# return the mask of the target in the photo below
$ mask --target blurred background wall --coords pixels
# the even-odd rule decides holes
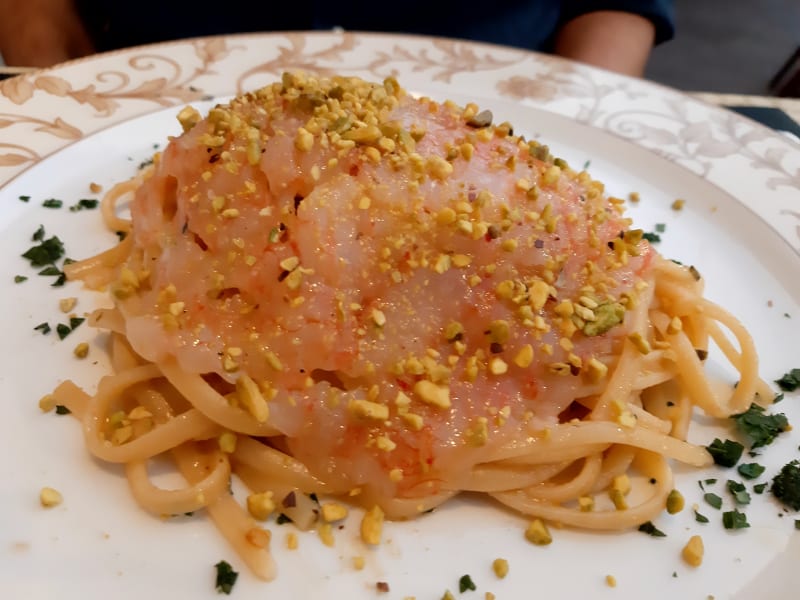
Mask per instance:
[[[675,0],[677,28],[675,39],[655,48],[645,76],[649,79],[684,90],[747,94],[762,94],[767,92],[769,81],[800,46],[800,0]]]

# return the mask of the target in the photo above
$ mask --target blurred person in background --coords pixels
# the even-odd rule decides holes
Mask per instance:
[[[337,2],[314,0],[309,4],[229,1],[211,4],[146,0],[0,0],[0,52],[8,65],[44,67],[94,53],[148,43],[191,37],[257,31],[323,30],[341,27],[347,30],[413,33],[476,40],[553,53],[589,64],[641,77],[653,46],[672,37],[674,28],[672,0],[501,0],[472,4],[451,0],[408,0],[392,5],[377,6],[364,0]]]

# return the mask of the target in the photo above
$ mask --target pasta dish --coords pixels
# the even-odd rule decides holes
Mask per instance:
[[[70,279],[109,293],[114,307],[94,312],[92,325],[110,332],[113,373],[103,378],[92,396],[67,381],[55,391],[56,398],[82,419],[87,447],[98,459],[123,464],[136,502],[155,515],[169,515],[204,509],[254,573],[267,580],[275,575],[268,532],[255,517],[282,512],[307,529],[324,523],[314,497],[338,498],[367,509],[361,537],[377,544],[379,520],[412,518],[463,492],[479,492],[530,517],[596,531],[633,528],[661,513],[673,488],[671,461],[701,467],[712,463],[707,450],[685,441],[694,409],[717,418],[745,411],[756,396],[772,397],[758,376],[757,356],[749,335],[735,318],[702,296],[703,282],[697,270],[661,258],[624,215],[622,201],[606,194],[602,184],[552,155],[546,146],[517,136],[509,123],[494,124],[488,111],[409,96],[391,77],[379,84],[352,78],[285,74],[281,81],[213,108],[205,118],[189,106],[178,114],[184,130],[140,175],[111,189],[102,203],[107,227],[126,234],[123,241],[103,253],[65,268]],[[703,363],[712,341],[740,374],[739,386],[724,398],[704,375]],[[187,482],[183,489],[160,489],[148,477],[148,461],[169,456]],[[233,474],[252,492],[245,507],[228,492]],[[118,216],[117,203],[131,198],[131,220]]]

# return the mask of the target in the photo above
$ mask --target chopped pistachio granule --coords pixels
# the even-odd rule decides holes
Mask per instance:
[[[62,494],[57,490],[51,487],[43,487],[40,492],[40,502],[43,507],[50,508],[60,505],[63,501]]]

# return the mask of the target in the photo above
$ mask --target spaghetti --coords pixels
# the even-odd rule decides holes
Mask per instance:
[[[672,487],[671,460],[703,468],[712,461],[705,449],[685,442],[694,407],[718,418],[745,411],[754,397],[768,398],[751,338],[736,319],[704,298],[698,272],[660,258],[623,215],[620,201],[606,195],[601,184],[550,155],[546,147],[513,135],[509,124],[492,125],[486,111],[409,97],[391,78],[378,85],[351,78],[322,78],[285,74],[282,81],[213,108],[205,119],[189,107],[178,115],[186,133],[173,140],[151,168],[109,191],[103,202],[103,219],[111,229],[128,233],[120,244],[94,257],[65,267],[69,278],[109,292],[115,307],[94,312],[91,323],[112,333],[112,374],[104,377],[91,397],[67,381],[55,391],[56,398],[82,419],[87,446],[98,459],[124,464],[134,498],[145,509],[160,516],[204,509],[258,577],[274,577],[268,533],[227,491],[233,473],[254,493],[271,492],[276,501],[313,493],[340,496],[394,518],[413,517],[464,491],[484,493],[521,513],[581,528],[607,530],[634,527],[662,512]],[[731,397],[721,398],[703,375],[703,361],[712,339],[742,377]],[[188,484],[180,490],[161,490],[148,479],[147,461],[170,455]],[[628,473],[639,473],[647,484],[624,502],[603,506],[602,496]],[[132,196],[130,222],[117,217],[117,201]],[[721,327],[733,333],[739,349],[729,342]]]

